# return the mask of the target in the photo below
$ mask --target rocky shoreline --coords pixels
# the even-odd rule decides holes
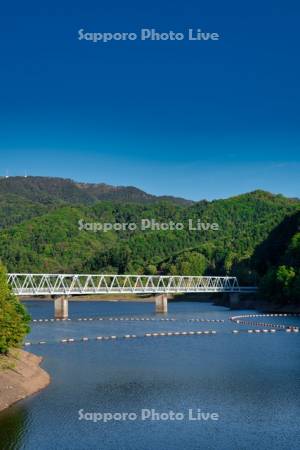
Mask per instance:
[[[48,373],[39,366],[43,358],[33,354],[20,350],[14,350],[7,356],[0,356],[0,411],[1,411],[9,407],[15,403],[39,391],[47,386],[50,382],[50,377]]]

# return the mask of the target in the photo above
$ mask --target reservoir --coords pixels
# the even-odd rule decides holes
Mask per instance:
[[[26,350],[44,357],[42,367],[51,375],[51,383],[45,390],[16,404],[0,414],[0,449],[51,450],[160,450],[211,450],[251,450],[255,447],[261,450],[298,448],[300,444],[299,433],[300,399],[300,334],[288,333],[279,329],[273,333],[246,333],[251,325],[237,324],[229,320],[232,315],[253,314],[253,311],[230,311],[226,308],[206,303],[182,301],[169,303],[169,314],[155,316],[152,303],[120,302],[69,302],[70,321],[33,321]],[[25,301],[34,320],[53,318],[53,303],[46,301]],[[262,320],[269,323],[300,326],[300,317],[268,317]]]

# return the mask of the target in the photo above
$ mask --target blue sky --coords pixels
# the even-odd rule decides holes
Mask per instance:
[[[195,199],[225,197],[259,188],[299,197],[300,139],[300,91],[299,32],[300,4],[296,1],[258,1],[244,2],[232,0],[198,1],[157,1],[118,0],[107,3],[101,0],[73,1],[18,1],[1,6],[0,134],[1,176],[8,170],[10,175],[22,175],[26,170],[30,175],[61,176],[89,182],[103,182],[120,185],[135,185],[154,194],[169,194]],[[138,32],[142,28],[155,28],[160,31],[186,32],[188,28],[200,28],[204,31],[217,32],[222,36],[219,42],[117,42],[94,44],[76,39],[79,28],[95,32]]]

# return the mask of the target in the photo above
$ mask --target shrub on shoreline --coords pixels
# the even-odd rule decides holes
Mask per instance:
[[[11,290],[7,281],[7,273],[5,268],[0,262],[0,354],[7,354],[10,348],[19,347],[22,343],[23,339],[30,330],[29,325],[30,317],[25,308]]]

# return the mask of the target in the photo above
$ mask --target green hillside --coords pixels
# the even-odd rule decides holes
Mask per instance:
[[[0,199],[3,203],[12,195],[20,200],[33,203],[39,205],[55,206],[64,204],[81,205],[91,205],[103,200],[116,202],[153,203],[158,202],[162,200],[166,200],[172,203],[180,205],[188,205],[193,203],[192,201],[170,196],[157,196],[149,194],[133,186],[113,186],[102,183],[79,183],[69,179],[49,177],[19,177],[0,178]]]
[[[257,247],[251,260],[251,264],[253,268],[259,275],[261,280],[260,282],[261,292],[263,296],[271,301],[279,304],[288,303],[295,303],[300,304],[300,211],[293,215],[286,217],[278,226],[274,228],[265,241]]]
[[[40,204],[36,212],[36,217],[28,218],[25,212],[30,215],[30,208],[24,207],[24,220],[17,224],[8,226],[0,232],[0,258],[7,266],[9,271],[64,272],[106,272],[123,273],[127,272],[144,273],[208,273],[212,274],[237,273],[245,282],[253,282],[255,271],[242,263],[249,259],[257,246],[267,239],[269,233],[287,217],[300,209],[300,200],[289,199],[260,191],[250,193],[227,199],[210,202],[204,201],[187,205],[181,205],[168,201],[145,203],[101,201],[88,206],[59,204],[50,203],[46,212],[42,208],[46,206]],[[136,230],[111,231],[107,232],[80,230],[79,223],[99,222],[104,223],[139,223],[148,218],[160,223],[171,221],[184,224],[184,230]],[[194,224],[199,220],[204,223],[217,223],[220,230],[196,231],[188,229],[189,218]]]

